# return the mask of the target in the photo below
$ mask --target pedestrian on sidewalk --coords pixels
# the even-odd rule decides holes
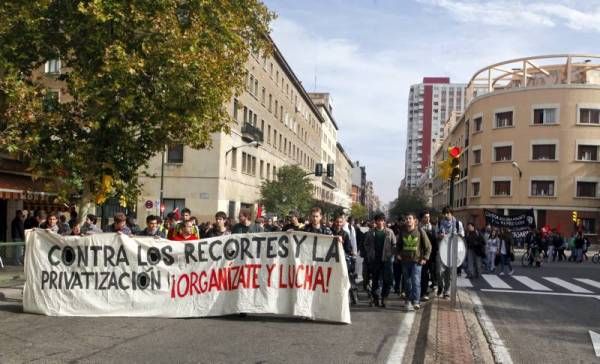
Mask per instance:
[[[509,268],[508,269],[508,275],[512,275],[514,272],[511,262],[514,258],[513,246],[514,242],[511,234],[509,230],[503,227],[500,236],[500,270],[499,275],[504,275],[505,267]]]
[[[371,229],[366,235],[364,245],[369,265],[370,275],[372,280],[371,303],[377,306],[385,308],[385,300],[388,296],[392,285],[393,277],[393,272],[392,267],[394,255],[396,251],[396,237],[393,231],[386,226],[385,216],[383,213],[375,214],[375,228]]]
[[[464,228],[461,222],[454,217],[452,209],[448,206],[445,206],[442,211],[443,216],[438,223],[438,241],[442,241],[446,236],[450,236],[452,234],[457,234],[464,238]],[[442,293],[444,298],[449,298],[450,280],[450,272],[449,268],[444,266],[441,261],[441,254],[448,254],[440,250],[436,258],[436,263],[438,270],[438,288],[437,295],[441,297]]]
[[[409,213],[406,218],[406,229],[400,233],[400,237],[398,242],[397,257],[401,262],[402,266],[405,290],[407,294],[406,300],[404,306],[407,310],[420,309],[421,287],[421,277],[422,267],[426,264],[429,259],[431,252],[431,244],[425,231],[418,227],[418,220],[415,213]]]

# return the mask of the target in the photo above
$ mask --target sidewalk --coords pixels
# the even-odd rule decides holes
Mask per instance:
[[[0,269],[0,288],[17,286],[23,284],[25,280],[24,271],[24,266],[16,266],[10,265]]]
[[[489,345],[475,313],[474,306],[467,291],[459,289],[457,300],[458,309],[453,310],[449,299],[433,298],[423,313],[421,331],[427,330],[419,335],[421,340],[417,340],[416,345],[425,345],[426,349],[424,354],[423,363],[458,363],[462,364],[477,363],[494,363],[494,359]]]

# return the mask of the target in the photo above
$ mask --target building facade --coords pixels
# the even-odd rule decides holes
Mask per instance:
[[[334,180],[336,184],[336,188],[334,194],[334,204],[341,207],[345,210],[350,210],[353,200],[352,170],[353,166],[352,161],[340,143],[336,143],[336,158]]]
[[[230,134],[216,133],[213,137],[213,149],[195,150],[181,145],[169,147],[163,159],[159,156],[152,159],[147,173],[153,177],[140,177],[144,186],[138,204],[138,217],[159,212],[157,204],[160,194],[160,171],[163,166],[163,200],[166,212],[186,206],[192,210],[192,214],[202,221],[212,220],[216,211],[223,211],[234,218],[242,208],[251,210],[254,216],[260,211],[260,188],[263,182],[277,178],[277,172],[283,165],[298,165],[308,173],[314,172],[316,163],[323,163],[322,145],[323,127],[327,124],[322,111],[317,107],[292,70],[277,47],[273,45],[274,50],[271,56],[251,56],[246,66],[248,73],[245,91],[231,100],[227,107],[233,120]],[[324,178],[311,176],[315,189],[314,198],[323,199]],[[329,202],[334,200],[334,188],[330,188]],[[155,202],[150,210],[145,207],[148,201]],[[335,150],[327,155],[335,162]]]
[[[405,172],[404,183],[407,188],[416,188],[420,178],[430,165],[435,145],[442,137],[444,122],[453,111],[463,112],[465,104],[465,84],[453,84],[448,77],[424,77],[422,83],[411,86],[408,101],[407,132],[407,147],[405,155]]]
[[[366,166],[361,166],[359,161],[357,161],[353,164],[352,171],[352,202],[362,204],[360,205],[366,206],[366,185],[367,181],[366,176]]]
[[[455,185],[454,206],[459,216],[480,225],[484,223],[483,209],[491,209],[499,213],[514,214],[533,207],[537,225],[555,227],[565,234],[572,234],[575,228],[571,220],[571,212],[577,211],[580,227],[596,242],[600,218],[600,56],[574,55],[553,55],[525,58],[503,62],[483,69],[474,75],[468,87],[469,92],[483,80],[489,92],[479,96],[467,93],[468,106],[436,153],[436,161],[445,160],[447,147],[455,144],[464,148],[460,161],[461,173]],[[433,203],[436,209],[448,204],[448,184],[436,179],[433,184]],[[504,68],[512,71],[497,72]]]

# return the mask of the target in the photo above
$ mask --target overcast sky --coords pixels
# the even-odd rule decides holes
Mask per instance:
[[[560,53],[600,54],[600,0],[556,0],[550,1],[496,0],[490,1],[460,0],[265,0],[266,5],[279,15],[273,26],[273,38],[308,91],[330,92],[333,99],[334,115],[339,127],[339,140],[353,160],[359,160],[367,169],[367,178],[374,182],[376,192],[385,204],[394,199],[404,172],[404,158],[406,141],[407,99],[410,85],[420,82],[424,76],[450,76],[452,82],[467,82],[474,72],[490,64],[514,58],[536,55]]]

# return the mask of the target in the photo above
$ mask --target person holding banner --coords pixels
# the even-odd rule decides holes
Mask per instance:
[[[305,225],[303,231],[308,232],[326,235],[332,235],[331,229],[322,223],[322,210],[318,207],[313,207],[310,212],[309,220],[309,224]]]
[[[393,261],[396,250],[396,237],[393,231],[386,226],[385,216],[383,213],[375,214],[375,228],[371,229],[366,235],[364,245],[366,252],[367,260],[372,281],[372,289],[371,294],[372,300],[371,305],[373,305],[385,308],[385,300],[388,296],[393,282]]]
[[[111,232],[124,234],[128,235],[132,235],[132,231],[130,229],[126,224],[126,216],[123,212],[118,212],[114,215],[113,220],[113,224],[109,225],[106,230],[106,232]]]
[[[212,227],[208,230],[207,234],[208,238],[215,237],[232,234],[229,230],[226,225],[227,220],[227,216],[225,212],[220,211],[215,214],[215,222]]]
[[[165,238],[166,236],[164,231],[159,229],[158,218],[158,217],[154,215],[150,215],[146,217],[146,228],[140,231],[141,232],[137,235],[144,236],[150,236],[158,238]]]
[[[188,220],[183,223],[183,227],[181,231],[181,232],[174,236],[173,236],[171,240],[178,241],[182,241],[199,240],[199,236],[197,234],[196,236],[195,227],[192,220]]]

